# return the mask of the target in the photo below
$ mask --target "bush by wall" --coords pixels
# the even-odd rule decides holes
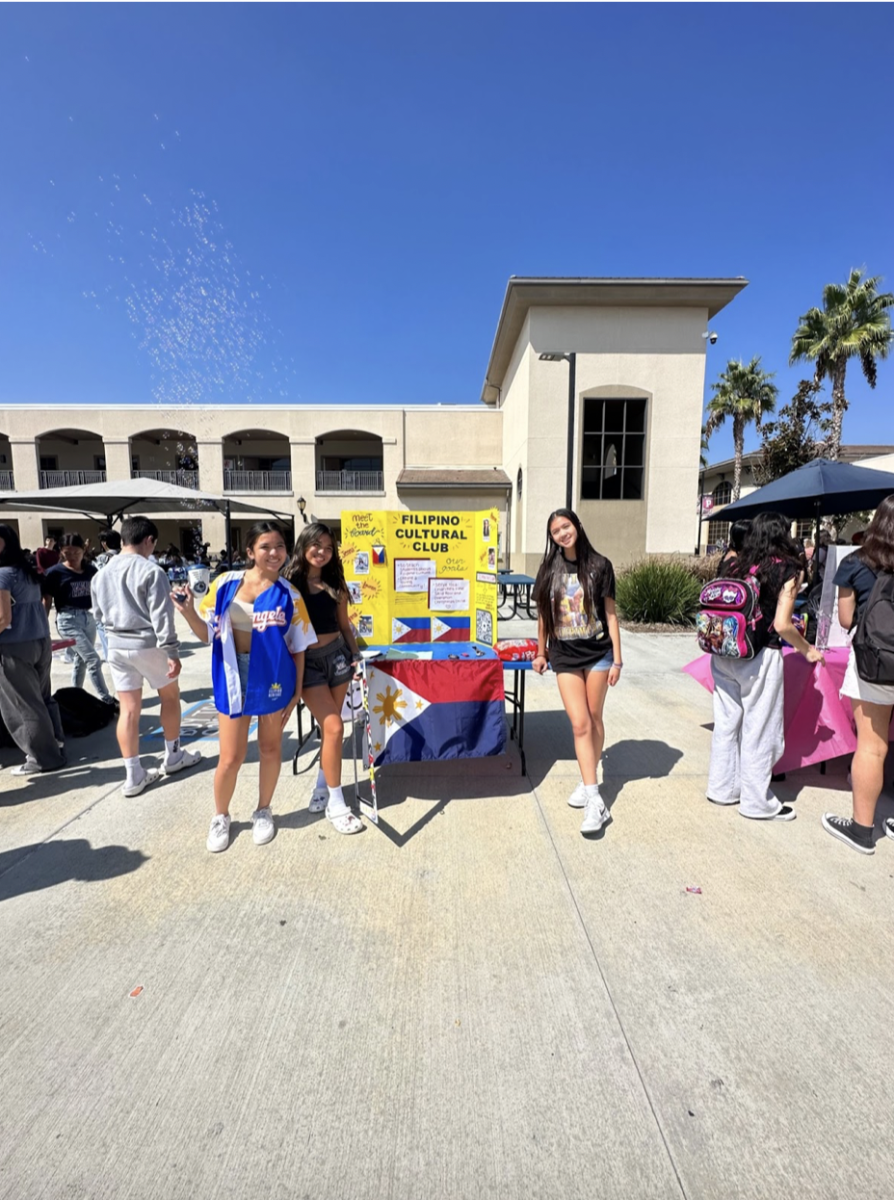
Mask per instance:
[[[628,620],[653,624],[677,624],[683,626],[691,624],[696,610],[702,582],[683,561],[671,559],[650,558],[638,562],[618,576],[616,583],[616,601],[619,614]]]

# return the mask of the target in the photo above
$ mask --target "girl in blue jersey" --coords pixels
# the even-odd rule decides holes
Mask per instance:
[[[322,739],[319,774],[309,804],[310,812],[324,812],[336,831],[346,834],[358,833],[364,825],[346,804],[341,785],[342,750],[344,731],[342,709],[349,684],[360,658],[355,636],[348,614],[348,592],[341,563],[331,531],[325,524],[314,522],[303,529],[296,542],[294,553],[285,575],[301,592],[317,636],[317,643],[306,656],[303,698],[321,731]]]
[[[282,529],[276,523],[264,521],[253,526],[247,534],[246,551],[249,565],[245,571],[229,571],[217,576],[196,610],[191,589],[171,594],[175,605],[199,639],[212,645],[212,673],[215,704],[219,713],[220,756],[214,780],[215,813],[206,844],[209,851],[224,851],[229,844],[230,826],[229,807],[235,788],[238,771],[246,756],[250,723],[257,717],[260,766],[258,807],[252,815],[253,841],[260,846],[274,837],[274,824],[270,806],[280,772],[282,732],[301,695],[305,648],[316,640],[305,605],[298,591],[279,576],[288,556]]]

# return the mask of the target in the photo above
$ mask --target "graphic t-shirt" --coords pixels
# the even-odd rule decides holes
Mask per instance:
[[[47,590],[52,597],[58,613],[67,610],[89,611],[92,607],[91,592],[91,581],[97,572],[93,566],[85,563],[80,573],[73,571],[63,563],[59,563],[46,572]]]
[[[588,616],[585,610],[583,589],[577,573],[577,564],[563,559],[565,571],[564,590],[556,620],[555,631],[549,642],[549,657],[554,669],[560,666],[571,667],[591,665],[613,648],[608,631],[604,598],[615,596],[615,580],[612,564],[606,559],[603,579],[592,600],[592,613]]]

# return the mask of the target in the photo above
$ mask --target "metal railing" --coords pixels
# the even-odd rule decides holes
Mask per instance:
[[[199,486],[199,475],[197,470],[185,469],[178,469],[174,470],[132,470],[132,478],[141,479],[150,479],[183,487],[198,490]]]
[[[383,472],[377,471],[316,471],[316,492],[338,491],[357,492],[378,492],[384,490],[384,479]]]
[[[224,492],[291,492],[292,488],[291,470],[274,471],[256,470],[236,470],[226,469],[224,473]]]
[[[41,470],[39,474],[40,488],[44,489],[101,483],[106,482],[106,470]]]
[[[14,490],[14,477],[12,471],[2,470],[4,471],[0,471],[0,491],[9,491]]]

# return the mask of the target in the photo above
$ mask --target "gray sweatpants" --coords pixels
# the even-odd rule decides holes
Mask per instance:
[[[57,744],[63,735],[58,707],[51,694],[50,670],[52,654],[50,638],[16,643],[0,643],[0,714],[13,740],[29,759],[38,763],[42,769],[55,769],[65,764],[65,757]]]
[[[713,695],[714,723],[707,793],[716,803],[730,804],[740,801],[741,815],[760,818],[773,816],[783,806],[770,788],[772,771],[784,748],[783,705],[783,659],[780,649],[764,648],[754,659],[741,661],[713,658],[711,663],[715,687]]]

